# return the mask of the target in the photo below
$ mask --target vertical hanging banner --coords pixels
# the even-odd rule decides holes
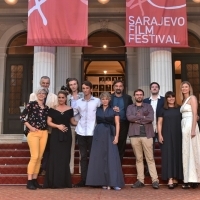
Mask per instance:
[[[28,31],[27,46],[87,46],[88,44],[87,37],[88,39],[88,0],[29,0],[28,11]]]
[[[137,47],[188,47],[187,23],[186,4],[186,0],[126,0],[126,47]]]

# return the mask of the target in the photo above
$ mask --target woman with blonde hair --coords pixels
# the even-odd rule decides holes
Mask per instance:
[[[119,123],[119,113],[115,112],[112,107],[108,106],[111,99],[111,95],[107,92],[103,92],[100,96],[102,106],[97,108],[96,117],[97,124],[95,128],[94,133],[91,150],[89,163],[86,182],[86,185],[93,186],[101,186],[105,189],[111,189],[111,187],[116,190],[121,190],[122,187],[124,187],[124,180],[118,149],[117,145],[118,141],[120,124]]]
[[[37,99],[36,101],[32,101],[26,105],[26,107],[22,113],[20,117],[21,121],[23,122],[26,127],[25,131],[25,135],[27,135],[27,140],[30,150],[31,157],[29,162],[27,171],[28,175],[27,189],[29,189],[34,190],[38,188],[42,188],[43,187],[38,184],[37,180],[42,158],[46,144],[48,136],[47,127],[47,119],[49,108],[44,103],[44,101],[47,95],[47,90],[44,88],[39,88],[36,92]]]
[[[197,187],[199,182],[200,182],[200,140],[199,129],[197,123],[197,113],[198,105],[197,100],[193,93],[192,87],[190,83],[186,81],[185,81],[181,83],[181,96],[183,104],[182,105],[180,111],[182,114],[182,120],[181,124],[182,128],[182,147],[183,167],[184,183],[182,187],[183,189],[187,189],[191,187],[195,188]]]

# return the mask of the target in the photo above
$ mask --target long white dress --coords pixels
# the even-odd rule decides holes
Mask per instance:
[[[180,111],[182,114],[182,120],[181,124],[182,128],[182,149],[183,163],[183,167],[184,183],[186,183],[190,182],[195,183],[200,182],[200,135],[198,125],[196,125],[196,130],[195,128],[196,136],[192,138],[191,139],[192,119],[193,115],[192,114],[192,110],[191,105],[187,103],[191,96],[190,97],[189,96],[181,107]]]

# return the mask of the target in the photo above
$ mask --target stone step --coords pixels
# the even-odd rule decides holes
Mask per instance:
[[[0,165],[21,165],[28,164],[28,163],[30,159],[30,157],[0,157]],[[135,165],[136,160],[135,157],[124,157],[123,160],[123,165]],[[155,163],[158,165],[162,164],[161,163],[161,161],[160,157],[155,157]],[[74,162],[75,164],[79,164],[79,157],[75,157]]]
[[[0,172],[1,176],[3,174],[26,174],[27,172],[27,165],[0,165]],[[124,174],[131,174],[133,175],[137,173],[136,170],[136,166],[134,165],[123,165],[122,168]],[[74,169],[74,173],[77,174],[79,174],[79,165],[75,165]],[[161,174],[161,166],[159,165],[156,166],[158,174]]]

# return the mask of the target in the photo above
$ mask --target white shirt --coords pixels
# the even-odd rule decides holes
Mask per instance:
[[[154,132],[157,132],[157,124],[156,115],[156,111],[158,100],[159,98],[160,100],[160,95],[158,95],[157,99],[153,99],[152,96],[149,98],[151,101],[151,105],[154,111],[154,121],[152,122],[154,130]]]
[[[96,98],[92,96],[91,97],[89,100],[84,100],[86,99],[82,98],[76,101],[76,107],[74,107],[74,115],[78,114],[79,112],[80,116],[80,120],[79,120],[75,130],[78,135],[85,136],[93,136],[94,130],[96,123],[96,113],[97,107],[99,107],[101,103],[99,98]]]

